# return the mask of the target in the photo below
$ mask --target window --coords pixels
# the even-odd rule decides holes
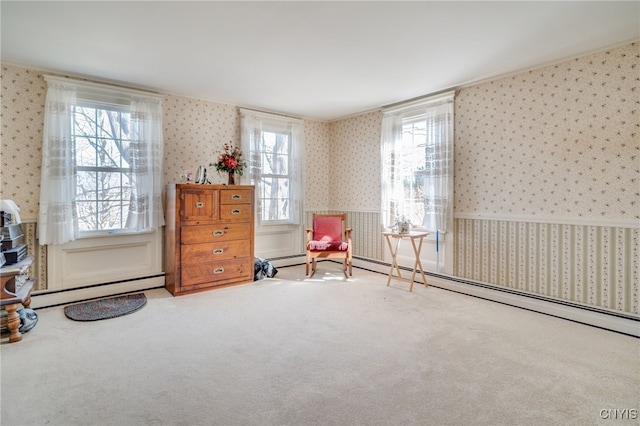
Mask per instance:
[[[43,138],[41,191],[38,224],[40,244],[60,244],[97,233],[110,234],[123,230],[131,232],[150,231],[164,225],[161,196],[162,184],[161,180],[163,147],[161,97],[144,92],[51,76],[44,76],[48,86],[46,95]]]
[[[258,222],[262,225],[299,224],[301,220],[301,189],[303,181],[302,174],[302,122],[296,119],[246,110],[241,110],[242,118],[242,150],[248,154],[248,172],[252,184],[256,186]]]
[[[382,199],[384,227],[391,227],[402,217],[409,219],[413,226],[425,230],[445,232],[447,227],[447,220],[451,210],[453,183],[453,110],[452,95],[442,98],[415,103],[383,112],[382,149],[383,175]]]
[[[129,155],[129,108],[115,105],[101,106],[88,102],[74,106],[73,115],[72,139],[75,144],[75,161],[77,173],[76,186],[76,204],[79,232],[125,229],[132,190],[132,174]]]
[[[259,149],[260,162],[262,166],[258,185],[258,193],[259,203],[262,207],[260,213],[262,222],[285,223],[291,222],[292,211],[289,207],[291,196],[290,190],[292,186],[290,183],[293,177],[288,174],[291,169],[291,136],[291,132],[275,129],[271,130],[267,129],[262,131],[261,143],[258,145]]]

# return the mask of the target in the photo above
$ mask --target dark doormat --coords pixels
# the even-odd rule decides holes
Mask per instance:
[[[69,305],[64,308],[65,315],[69,318],[76,321],[93,321],[118,317],[132,313],[142,308],[146,303],[146,296],[142,293],[126,295]]]

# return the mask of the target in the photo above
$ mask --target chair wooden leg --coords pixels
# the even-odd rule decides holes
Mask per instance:
[[[315,273],[316,271],[316,260],[315,258],[311,258],[308,263],[307,266],[307,278],[311,278]]]

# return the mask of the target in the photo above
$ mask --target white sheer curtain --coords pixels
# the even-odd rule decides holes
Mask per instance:
[[[261,156],[261,140],[262,124],[257,116],[243,111],[241,114],[241,149],[245,157],[246,165],[244,173],[249,179],[252,184],[259,182],[262,171]],[[256,207],[257,219],[261,218],[260,204]]]
[[[52,76],[45,76],[48,86],[45,108],[42,160],[42,171],[38,225],[40,244],[61,244],[77,239],[79,235],[78,216],[76,205],[77,187],[76,152],[72,133],[74,106],[84,103],[111,105],[126,109],[130,114],[129,132],[130,143],[128,151],[132,177],[132,190],[126,224],[127,229],[138,231],[152,230],[164,225],[164,219],[161,199],[163,147],[161,98],[155,95],[128,89]]]
[[[241,109],[241,147],[247,162],[245,173],[249,176],[251,184],[256,185],[257,207],[257,221],[259,225],[263,224],[263,206],[262,199],[265,195],[261,193],[262,174],[264,169],[262,152],[263,150],[262,133],[265,128],[274,129],[281,131],[288,131],[291,135],[289,171],[289,199],[290,219],[288,223],[298,225],[302,222],[302,217],[304,182],[303,176],[304,152],[304,145],[303,141],[304,133],[303,124],[301,120]]]
[[[393,227],[397,219],[402,216],[408,215],[404,208],[404,190],[401,170],[403,166],[400,161],[401,156],[397,155],[401,149],[402,133],[402,114],[398,113],[392,113],[383,115],[381,132],[382,132],[381,150],[382,168],[382,213],[381,211],[382,224],[385,228],[389,228]]]
[[[75,204],[76,190],[76,184],[75,149],[71,134],[73,109],[76,102],[76,87],[57,83],[49,83],[46,96],[43,138],[39,215],[38,220],[39,243],[43,245],[52,244],[62,244],[76,239],[78,235],[77,213]]]
[[[412,223],[426,230],[441,233],[447,231],[453,198],[453,92],[430,100],[415,102],[388,110],[383,112],[381,145],[382,169],[382,226],[391,228],[399,217],[403,216],[415,220],[416,215],[421,217],[421,223]],[[412,133],[411,123],[418,123],[420,137],[416,138]]]
[[[133,182],[131,198],[126,227],[138,231],[152,230],[164,225],[164,219],[161,196],[162,182],[163,139],[162,126],[162,110],[160,101],[155,99],[135,99],[131,102],[130,113],[130,140],[129,151]]]
[[[426,120],[427,142],[425,148],[425,177],[430,185],[430,190],[425,195],[425,219],[423,225],[429,230],[441,233],[447,232],[453,193],[453,100],[426,108]]]

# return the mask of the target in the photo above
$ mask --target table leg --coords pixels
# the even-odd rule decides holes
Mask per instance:
[[[385,236],[392,258],[392,263],[389,274],[387,282],[387,286],[389,286],[393,275],[394,267],[397,272],[399,278],[402,278],[397,261],[396,257],[398,250],[401,238],[397,238],[393,239],[396,240],[395,249],[392,245],[390,238],[390,236]]]
[[[423,237],[419,237],[419,243],[417,248],[413,237],[411,240],[415,256],[415,261],[412,280],[411,284],[411,288],[413,287],[413,283],[418,266],[422,276],[425,287],[426,288],[428,284],[424,272],[421,262],[420,257],[421,249],[423,242]]]
[[[19,304],[13,304],[7,305],[3,308],[7,311],[7,326],[10,332],[9,341],[10,343],[21,341],[23,337],[19,331],[20,323],[20,319],[19,315],[17,311]]]

